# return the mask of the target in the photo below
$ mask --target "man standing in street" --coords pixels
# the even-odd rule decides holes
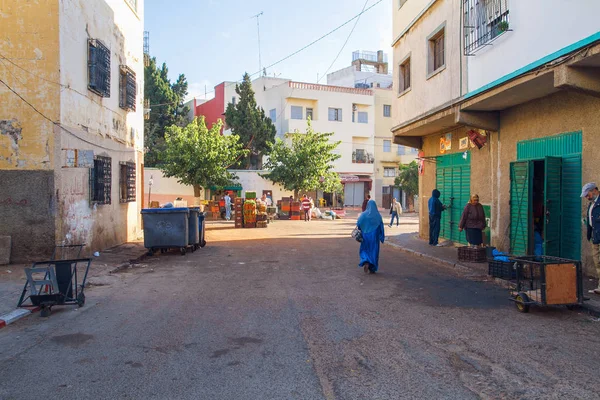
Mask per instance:
[[[400,203],[394,197],[391,207],[391,220],[389,225],[390,229],[393,225],[394,219],[396,219],[396,225],[398,228],[399,224],[399,216],[402,215],[402,207]]]
[[[310,215],[311,205],[310,200],[307,196],[306,193],[303,197],[301,204],[304,214],[305,222],[308,222],[310,219]]]
[[[370,194],[369,196],[368,194],[363,202],[362,207],[362,212],[365,212],[368,203],[371,198]]]
[[[228,193],[226,192],[224,199],[225,205],[226,219],[228,222],[231,218],[231,199]]]
[[[600,193],[596,184],[592,182],[583,186],[581,196],[582,198],[586,198],[589,202],[585,220],[587,229],[587,238],[592,244],[592,252],[593,260],[599,279],[600,277],[600,204],[599,197]],[[591,290],[590,293],[600,294],[600,280],[598,288]]]
[[[441,193],[436,189],[432,190],[432,195],[428,202],[429,220],[429,245],[434,246],[439,246],[438,240],[440,231],[441,218],[441,214],[446,208],[439,199]]]

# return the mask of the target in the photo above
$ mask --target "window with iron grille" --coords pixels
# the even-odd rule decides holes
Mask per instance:
[[[384,177],[395,177],[396,175],[396,169],[392,167],[384,167]]]
[[[136,199],[136,168],[135,163],[131,162],[121,162],[120,165],[120,203],[130,202],[134,202]]]
[[[111,170],[112,166],[112,162],[110,157],[96,156],[94,160],[94,167],[90,171],[90,188],[91,202],[98,204],[111,204],[111,180],[112,174]]]
[[[411,77],[410,73],[411,61],[410,57],[407,57],[404,62],[400,65],[399,72],[399,94],[411,88]]]
[[[463,0],[464,13],[463,18],[464,42],[464,51],[465,55],[471,55],[476,51],[490,42],[501,34],[509,30],[509,15],[508,0]]]
[[[110,97],[110,51],[100,40],[94,39],[88,39],[88,89],[102,97]]]
[[[136,99],[137,91],[136,74],[129,67],[125,66],[121,66],[120,68],[119,103],[120,107],[125,110],[135,112],[136,108]]]

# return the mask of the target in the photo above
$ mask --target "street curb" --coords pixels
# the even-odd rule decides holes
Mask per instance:
[[[415,256],[424,258],[437,263],[446,265],[464,272],[469,272],[473,271],[473,269],[457,262],[456,263],[445,260],[441,258],[422,253],[414,250],[409,249],[394,243],[386,242],[384,243],[388,245],[398,249],[404,252]],[[584,303],[579,307],[583,310],[592,316],[600,318],[600,308],[599,308]],[[507,281],[497,278],[491,278],[489,281],[499,286],[507,287]]]
[[[28,307],[26,308],[18,308],[11,312],[7,314],[0,316],[0,329],[19,320],[40,310],[40,307]]]

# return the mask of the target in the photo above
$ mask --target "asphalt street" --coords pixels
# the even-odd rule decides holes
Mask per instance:
[[[408,255],[390,246],[382,246],[380,273],[366,276],[358,266],[358,245],[350,236],[352,220],[302,222],[278,220],[266,229],[237,229],[223,223],[210,224],[205,248],[181,257],[180,253],[159,254],[122,273],[92,279],[85,307],[55,307],[49,319],[34,315],[0,330],[0,399],[118,399],[477,399],[600,398],[600,321],[584,313],[560,308],[533,309],[529,314],[520,314],[508,300],[507,290],[489,282],[482,276],[465,276],[453,270]]]

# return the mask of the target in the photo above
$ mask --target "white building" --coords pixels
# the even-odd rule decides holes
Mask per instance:
[[[387,55],[380,50],[376,52],[362,51],[354,51],[352,54],[352,65],[337,71],[327,74],[327,85],[361,88],[391,88],[393,83],[393,78],[388,68],[388,60]]]
[[[297,131],[302,132],[306,130],[308,117],[310,117],[313,129],[318,132],[334,132],[333,140],[341,142],[337,150],[342,157],[335,162],[335,171],[340,174],[345,188],[344,204],[350,206],[359,206],[372,189],[374,170],[374,143],[375,129],[374,98],[372,90],[297,82],[287,79],[263,77],[252,82],[256,96],[257,104],[263,108],[276,126],[278,137]]]

